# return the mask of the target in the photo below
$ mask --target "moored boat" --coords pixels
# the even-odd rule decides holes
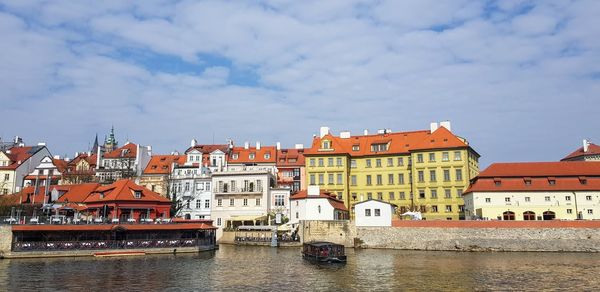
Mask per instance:
[[[344,247],[343,245],[332,243],[330,242],[317,241],[313,242],[308,242],[303,244],[303,248],[302,253],[304,259],[317,262],[326,263],[346,263],[346,257]]]

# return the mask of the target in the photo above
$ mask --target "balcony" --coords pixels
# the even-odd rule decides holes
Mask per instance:
[[[263,190],[262,186],[259,188],[248,189],[244,188],[227,188],[229,189],[221,188],[215,188],[213,192],[217,195],[240,194],[261,194]]]

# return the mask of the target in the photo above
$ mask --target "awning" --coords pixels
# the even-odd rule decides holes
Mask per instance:
[[[252,221],[261,220],[263,217],[266,218],[266,216],[254,215],[242,215],[238,216],[232,216],[227,220],[230,221]]]

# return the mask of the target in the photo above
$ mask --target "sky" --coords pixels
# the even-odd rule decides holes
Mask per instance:
[[[0,135],[5,141],[18,134],[29,144],[45,141],[53,154],[73,156],[74,152],[88,150],[97,133],[101,141],[113,125],[119,143],[128,141],[153,146],[154,154],[185,150],[193,137],[203,144],[224,143],[231,138],[238,146],[247,141],[271,145],[280,141],[285,148],[300,142],[308,146],[321,126],[329,126],[335,134],[347,130],[354,134],[386,128],[395,131],[429,130],[429,123],[450,120],[453,133],[465,138],[481,156],[482,167],[494,162],[519,161],[556,161],[580,147],[585,137],[600,144],[600,0],[490,1],[434,0],[372,1],[302,1],[288,0],[258,1],[182,1],[148,0],[140,1],[0,0]]]

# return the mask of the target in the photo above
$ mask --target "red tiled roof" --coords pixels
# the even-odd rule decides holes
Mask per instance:
[[[137,145],[133,143],[127,143],[121,147],[114,150],[103,155],[104,158],[136,158],[137,152]]]
[[[276,165],[279,167],[303,166],[305,165],[304,149],[282,149],[277,152],[277,161]]]
[[[586,152],[583,151],[583,147],[581,147],[562,159],[560,160],[563,161],[568,160],[580,157],[591,155],[600,155],[600,146],[590,143],[588,146],[588,151]]]
[[[276,163],[276,159],[277,153],[276,147],[272,146],[263,146],[257,150],[256,147],[249,147],[247,150],[243,147],[233,147],[231,154],[228,158],[228,163]],[[254,159],[250,159],[250,154],[254,154]],[[237,159],[233,159],[235,155],[237,155]],[[264,157],[268,154],[269,158]]]
[[[107,202],[122,201],[150,202],[165,203],[170,203],[170,200],[159,195],[159,194],[141,186],[128,179],[121,179],[109,185],[98,187],[85,201],[85,203]],[[139,199],[134,196],[134,191],[141,191],[143,195]],[[102,193],[104,197],[100,197]]]
[[[529,177],[568,176],[600,176],[600,162],[589,162],[578,161],[574,162],[530,162],[508,163],[495,163],[491,165],[479,174],[478,177]]]
[[[225,153],[227,153],[228,149],[228,145],[224,144],[200,144],[195,146],[194,146],[187,149],[184,153],[187,154],[192,150],[196,150],[204,154],[209,154],[215,151],[215,150],[219,150]]]
[[[459,148],[469,147],[467,143],[455,135],[444,127],[441,127],[432,133],[428,130],[379,134],[359,136],[352,136],[348,138],[337,137],[330,134],[325,135],[323,138],[315,137],[313,140],[312,147],[305,150],[305,155],[345,154],[352,156],[364,156],[380,154],[390,154],[409,153],[410,151],[432,149]],[[371,151],[371,144],[388,144],[388,150],[375,152]],[[326,140],[331,141],[331,149],[326,150],[321,148],[321,141]],[[358,147],[358,151],[352,149]]]
[[[308,199],[317,198],[323,198],[328,199],[328,201],[334,208],[339,210],[346,211],[348,210],[346,206],[344,205],[343,201],[337,199],[335,195],[335,194],[322,190],[320,192],[318,196],[309,196],[307,190],[302,190],[298,192],[290,197],[290,200]]]
[[[57,202],[71,202],[78,203],[83,202],[101,185],[97,183],[85,183],[81,184],[58,186],[59,187],[63,187],[67,188],[66,193],[61,196],[57,199]]]
[[[169,174],[172,169],[172,163],[180,164],[184,164],[186,160],[186,155],[153,155],[150,161],[144,170],[143,174]]]
[[[527,184],[525,178],[504,178],[495,180],[491,178],[479,178],[474,181],[465,192],[465,194],[471,192],[486,192],[529,191],[600,191],[600,178],[596,177],[592,178],[584,178],[584,183],[577,177],[557,177],[553,179],[543,178],[532,178],[526,179],[530,182]],[[554,180],[554,185],[549,182]]]
[[[64,173],[66,170],[68,166],[68,162],[62,159],[52,159],[53,164],[57,167],[57,169],[60,173]]]
[[[43,148],[43,146],[26,146],[22,147],[16,146],[9,149],[10,154],[5,151],[2,152],[10,159],[11,163],[7,166],[0,166],[0,170],[3,169],[8,169],[12,170],[17,169],[20,165],[31,157],[37,152]],[[18,163],[21,162],[21,164]]]

